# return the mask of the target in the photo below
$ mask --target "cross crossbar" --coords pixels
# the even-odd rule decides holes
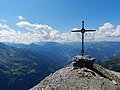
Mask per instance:
[[[78,30],[70,31],[73,32],[81,32],[82,34],[82,46],[81,53],[83,57],[84,55],[84,33],[86,32],[97,31],[95,30],[85,30],[84,27],[84,21],[82,21],[82,29]]]

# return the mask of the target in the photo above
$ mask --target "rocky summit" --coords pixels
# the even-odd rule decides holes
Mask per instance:
[[[108,70],[97,64],[94,64],[93,68],[91,69],[85,68],[87,67],[77,68],[77,69],[73,67],[73,63],[74,65],[73,61],[72,63],[61,69],[52,74],[51,74],[43,80],[38,84],[29,90],[120,90],[120,79],[118,77]]]

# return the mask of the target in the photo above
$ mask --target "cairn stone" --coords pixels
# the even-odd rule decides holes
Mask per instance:
[[[90,56],[86,55],[87,56],[75,56],[73,59],[74,62],[73,66],[76,70],[76,68],[81,68],[85,67],[91,69],[92,69],[95,61],[95,58],[94,58]]]

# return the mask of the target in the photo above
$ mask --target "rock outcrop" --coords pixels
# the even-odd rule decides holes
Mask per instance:
[[[118,77],[108,70],[97,64],[94,64],[93,68],[91,69],[89,69],[85,67],[75,69],[73,66],[73,61],[72,63],[64,68],[61,69],[52,74],[51,74],[43,80],[38,84],[29,90],[120,90],[120,79]]]

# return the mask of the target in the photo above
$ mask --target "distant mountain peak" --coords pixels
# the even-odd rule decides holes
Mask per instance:
[[[85,67],[76,69],[74,69],[73,65],[73,61],[72,63],[64,68],[61,69],[52,74],[51,74],[43,80],[38,84],[29,90],[120,90],[120,82],[119,78],[106,69],[101,66],[97,64],[94,64],[93,70],[89,69]]]

